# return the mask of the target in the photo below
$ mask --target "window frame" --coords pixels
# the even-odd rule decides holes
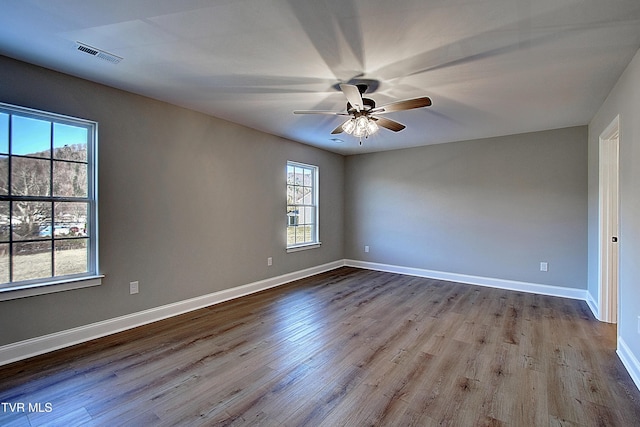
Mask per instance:
[[[321,246],[319,235],[319,167],[315,165],[307,164],[295,161],[288,160],[285,167],[286,189],[287,200],[286,205],[287,211],[286,236],[286,249],[287,253],[295,252],[304,250],[317,248]],[[288,235],[290,226],[290,221],[289,212],[291,212],[290,208],[295,206],[302,206],[312,208],[314,213],[311,225],[312,227],[312,240],[299,243],[289,244],[289,240]],[[310,204],[289,204],[288,195],[291,184],[289,184],[288,173],[289,167],[300,168],[311,171],[312,179],[311,189],[312,201]],[[293,184],[293,187],[300,187],[299,185]],[[310,187],[303,185],[301,187]],[[296,226],[298,225],[297,221]]]
[[[51,203],[52,208],[55,203],[73,202],[87,204],[87,227],[89,231],[86,236],[87,254],[87,272],[54,276],[54,264],[52,264],[52,276],[42,278],[0,283],[0,301],[8,300],[100,285],[103,275],[99,274],[98,239],[98,123],[94,121],[0,102],[0,112],[9,115],[7,132],[11,131],[11,115],[48,122],[51,128],[49,150],[51,150],[49,158],[42,158],[50,163],[50,187],[48,195],[36,196],[11,194],[11,187],[7,188],[7,195],[0,195],[0,201],[8,201],[11,207],[14,202],[27,201]],[[86,196],[58,196],[53,191],[55,183],[54,165],[79,163],[83,165],[84,161],[55,157],[55,141],[53,132],[56,124],[87,128],[87,152],[86,156],[87,192]],[[7,134],[7,153],[1,153],[7,160],[7,185],[11,183],[13,159],[28,159],[32,156],[12,152],[11,143],[11,134]],[[54,243],[56,242],[54,213],[52,210],[51,225],[51,254],[53,263],[56,249]],[[8,242],[9,246],[20,241],[13,238],[13,229],[10,225]],[[13,262],[10,258],[12,253],[10,248],[8,263],[10,269]],[[46,236],[41,241],[49,240]],[[14,279],[10,273],[9,280]]]

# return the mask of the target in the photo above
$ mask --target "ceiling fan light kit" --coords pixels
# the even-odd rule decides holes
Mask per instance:
[[[367,84],[350,85],[352,84],[340,84],[339,87],[347,99],[346,111],[337,112],[333,111],[319,111],[315,110],[299,111],[294,111],[294,114],[323,114],[345,116],[351,116],[351,118],[334,129],[330,134],[338,134],[344,132],[360,139],[360,144],[362,144],[362,137],[367,138],[377,132],[381,126],[394,132],[398,132],[404,129],[405,125],[390,119],[382,117],[376,117],[379,115],[399,111],[425,107],[432,105],[431,99],[427,97],[423,97],[400,101],[393,102],[377,108],[374,100],[369,98],[363,98],[362,95],[367,91]]]
[[[350,119],[342,125],[343,131],[356,137],[367,137],[377,132],[379,128],[375,121],[365,116],[362,115],[358,117]]]

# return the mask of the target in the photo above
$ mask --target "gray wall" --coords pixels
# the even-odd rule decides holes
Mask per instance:
[[[453,273],[575,288],[587,289],[587,127],[583,126],[535,133],[352,156],[346,159],[345,227],[348,231],[345,241],[345,256],[352,259]],[[549,262],[549,272],[540,272],[540,261]],[[370,253],[364,253],[364,245],[370,245]]]
[[[99,189],[100,271],[106,275],[102,286],[10,301],[0,302],[0,345],[83,325],[202,295],[342,259],[343,255],[343,157],[243,127],[202,114],[9,59],[0,56],[0,101],[99,121]],[[285,250],[285,168],[287,159],[318,165],[320,176],[320,228],[321,248],[288,254]],[[140,294],[129,296],[128,285],[133,280],[140,281]],[[267,267],[268,256],[273,257],[273,266]]]
[[[598,302],[598,173],[599,137],[616,116],[620,115],[620,175],[619,188],[620,194],[619,289],[619,305],[618,334],[625,342],[637,360],[640,360],[640,336],[637,331],[640,313],[640,152],[640,50],[625,71],[589,125],[589,292]]]

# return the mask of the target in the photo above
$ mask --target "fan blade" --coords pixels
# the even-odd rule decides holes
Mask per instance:
[[[348,84],[340,84],[340,88],[345,95],[348,101],[354,109],[359,112],[359,111],[363,110],[363,102],[362,97],[359,90],[357,86]]]
[[[433,101],[428,97],[422,97],[418,98],[394,102],[381,106],[371,110],[371,113],[378,114],[382,114],[391,112],[400,111],[431,106]]]
[[[342,123],[331,132],[331,134],[338,134],[343,132],[343,128],[342,127],[344,123]]]
[[[342,115],[347,116],[350,114],[346,112],[325,111],[319,110],[298,110],[293,112],[295,114],[316,114],[337,115]]]
[[[378,125],[390,130],[396,132],[403,130],[406,126],[402,124],[392,120],[386,118],[380,117],[370,117],[374,120],[375,120]]]

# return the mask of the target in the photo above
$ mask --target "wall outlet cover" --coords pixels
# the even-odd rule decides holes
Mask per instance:
[[[139,293],[139,282],[137,281],[132,281],[134,282],[130,282],[130,294],[135,294]]]

